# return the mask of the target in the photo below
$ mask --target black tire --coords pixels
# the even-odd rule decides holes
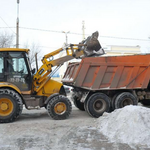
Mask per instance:
[[[109,112],[110,110],[110,98],[106,95],[102,93],[94,93],[96,94],[92,94],[87,101],[86,106],[86,110],[90,116],[91,115],[93,117],[97,118],[101,116],[104,112]]]
[[[150,99],[144,99],[140,101],[140,103],[146,106],[150,106]]]
[[[85,111],[84,105],[85,104],[79,101],[81,100],[77,100],[79,99],[75,96],[72,96],[72,99],[74,104],[79,110],[84,111]]]
[[[121,93],[116,93],[111,100],[111,111],[114,111],[115,109],[115,103],[117,96]]]
[[[84,108],[86,112],[87,110],[87,103],[88,99],[87,98],[84,102]]]
[[[138,100],[137,99],[132,93],[128,92],[124,92],[120,94],[119,94],[116,99],[115,102],[115,109],[122,108],[128,105],[137,105],[138,104]]]
[[[63,120],[68,118],[71,113],[72,109],[72,107],[71,103],[68,98],[62,95],[56,95],[58,96],[53,96],[55,97],[51,98],[47,105],[47,109],[48,115],[52,117],[53,119],[58,120]],[[61,108],[61,110],[58,110],[59,104]]]
[[[18,93],[12,90],[8,89],[0,89],[0,123],[4,123],[13,122],[15,120],[21,115],[23,107],[22,99]]]
[[[89,99],[92,94],[89,94],[86,98],[84,102],[84,108],[87,113],[92,117],[93,117],[90,113],[88,108],[88,104],[87,104]]]

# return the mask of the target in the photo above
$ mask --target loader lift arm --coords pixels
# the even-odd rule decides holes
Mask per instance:
[[[52,76],[53,75],[52,68],[52,67],[57,66],[56,69],[56,70],[60,68],[63,63],[75,58],[78,59],[76,58],[84,57],[88,57],[87,51],[90,55],[96,52],[97,51],[101,50],[101,46],[98,40],[97,41],[98,36],[98,32],[96,32],[92,34],[93,35],[89,37],[85,40],[78,44],[71,44],[63,48],[60,48],[50,53],[45,55],[42,59],[42,61],[43,65],[39,68],[37,72],[34,76],[33,78],[34,82],[34,92],[37,93],[47,82]],[[67,51],[66,52],[65,56],[59,57],[61,58],[53,59],[53,57],[63,51]],[[99,54],[104,54],[103,51]],[[95,35],[96,33],[96,37]],[[48,60],[49,59],[51,60]]]

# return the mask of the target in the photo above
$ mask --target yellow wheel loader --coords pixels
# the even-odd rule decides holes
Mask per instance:
[[[75,58],[86,57],[93,55],[98,53],[103,55],[103,51],[99,53],[100,52],[101,48],[100,44],[97,39],[98,37],[98,32],[94,32],[90,37],[78,44],[71,44],[63,48],[54,51],[44,56],[42,60],[42,65],[35,74],[35,69],[31,69],[28,55],[29,49],[5,48],[1,48],[0,51],[0,123],[4,123],[11,122],[18,118],[22,114],[23,104],[28,109],[35,109],[43,107],[47,108],[48,115],[57,120],[64,119],[68,118],[71,112],[72,108],[71,103],[67,97],[62,83],[55,81],[51,79],[52,76],[61,66],[65,62]],[[53,57],[63,51],[67,52],[65,56],[55,59]],[[56,67],[52,72],[52,68],[55,66]]]

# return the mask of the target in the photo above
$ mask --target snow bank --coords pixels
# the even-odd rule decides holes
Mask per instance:
[[[141,106],[135,106],[129,105],[131,106],[127,106],[121,109],[118,109],[113,112],[109,114],[108,113],[104,113],[104,115],[98,119],[98,124],[97,128],[100,129],[98,130],[108,137],[108,139],[112,142],[126,143],[133,146],[135,145],[138,146],[143,146],[150,147],[150,108],[146,108]]]

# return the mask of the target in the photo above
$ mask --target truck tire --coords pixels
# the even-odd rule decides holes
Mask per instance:
[[[67,119],[69,116],[72,110],[72,106],[71,103],[68,98],[62,95],[56,95],[58,96],[53,96],[55,97],[51,98],[47,105],[47,109],[48,115],[52,117],[52,118],[56,120],[60,120]]]
[[[79,110],[84,111],[85,111],[84,104],[85,103],[81,103],[79,99],[78,101],[78,98],[75,96],[73,96],[72,99],[74,104]]]
[[[5,123],[12,122],[20,116],[22,112],[23,106],[22,99],[19,95],[19,94],[12,90],[8,89],[0,89],[0,123]]]
[[[87,111],[89,115],[90,115],[88,111],[87,104],[87,102],[89,98],[93,93],[89,93],[84,102],[84,107],[85,111]]]
[[[121,93],[116,93],[111,100],[111,111],[114,111],[115,109],[115,103],[117,96]]]
[[[144,99],[140,101],[140,103],[146,106],[149,106],[150,104],[150,99]]]
[[[91,95],[87,101],[86,106],[86,110],[90,116],[91,115],[93,117],[97,118],[101,116],[104,112],[109,112],[110,110],[110,99],[106,94],[100,93],[95,93]]]
[[[128,105],[137,105],[138,101],[137,99],[132,93],[128,92],[124,92],[120,94],[119,94],[116,99],[115,102],[115,109],[122,108]]]

